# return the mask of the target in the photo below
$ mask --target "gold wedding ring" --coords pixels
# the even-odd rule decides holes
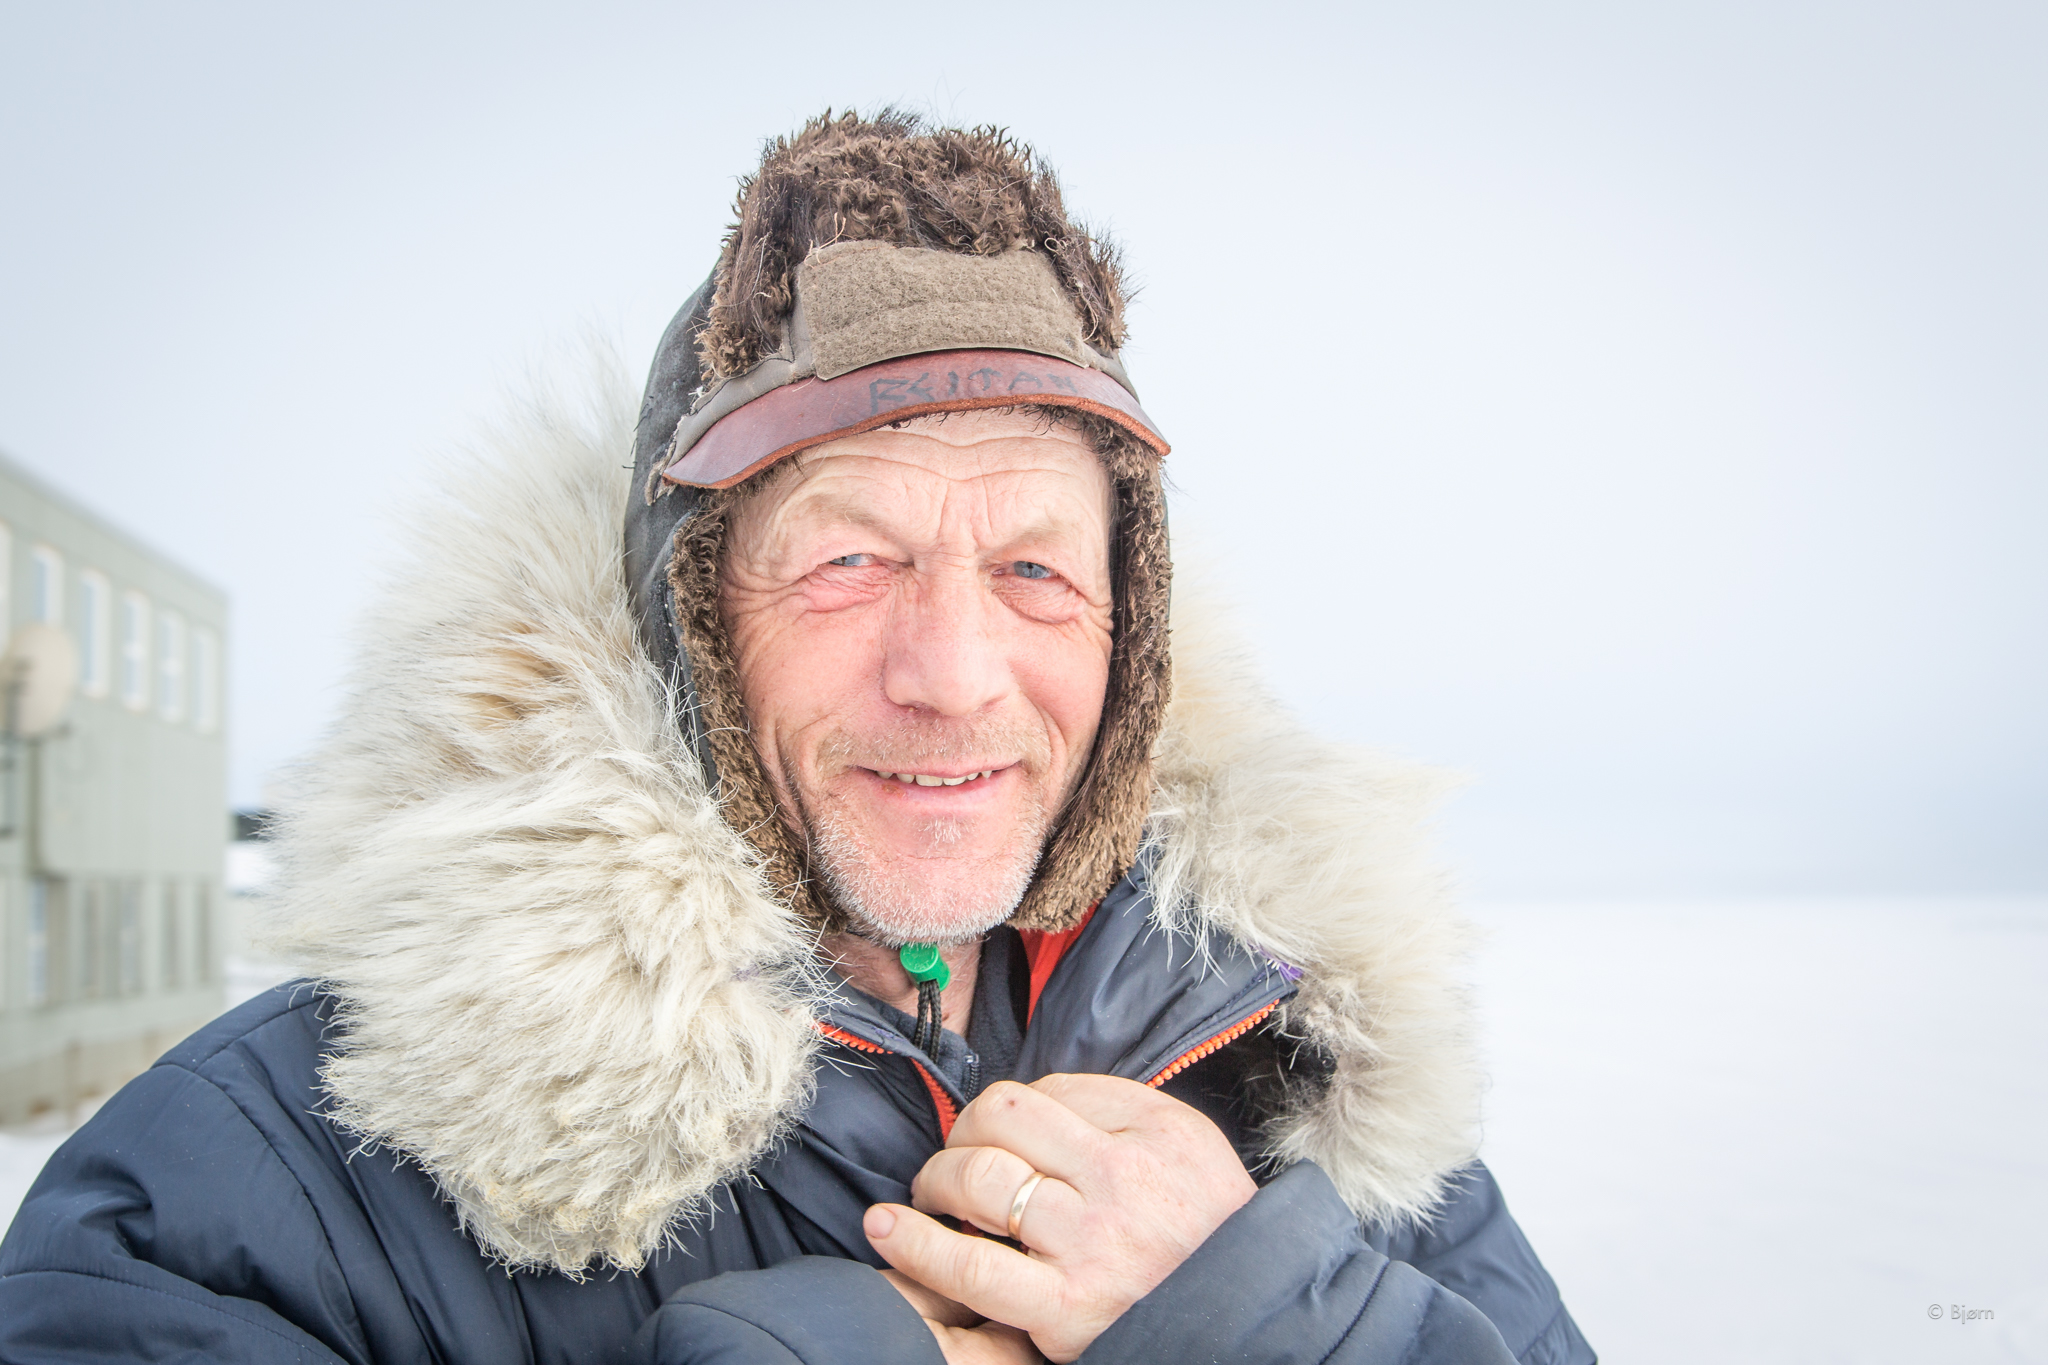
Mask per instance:
[[[1034,1170],[1020,1186],[1012,1200],[1007,1223],[1008,1235],[1011,1240],[1022,1242],[1020,1224],[1028,1203],[1040,1182],[1045,1178],[1044,1173]]]

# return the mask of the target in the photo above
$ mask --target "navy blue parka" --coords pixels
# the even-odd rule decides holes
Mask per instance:
[[[1432,1219],[1363,1222],[1314,1160],[1269,1161],[1271,1121],[1290,1104],[1312,1103],[1343,1062],[1283,1016],[1342,964],[1310,963],[1304,978],[1213,925],[1198,943],[1152,905],[1156,861],[1143,857],[1102,901],[1032,1002],[1018,935],[1005,928],[988,939],[970,1031],[921,1053],[905,1016],[845,986],[798,1008],[746,1003],[751,965],[715,963],[690,999],[651,995],[609,1018],[557,984],[594,963],[629,978],[676,944],[680,878],[747,883],[744,860],[718,865],[702,849],[733,835],[715,810],[687,809],[672,771],[708,758],[668,588],[668,568],[696,495],[642,496],[654,462],[692,391],[707,285],[665,337],[638,419],[637,468],[619,468],[633,415],[585,440],[573,416],[549,415],[468,481],[481,500],[434,521],[422,565],[395,580],[379,618],[388,625],[317,768],[330,785],[299,905],[329,936],[321,980],[277,988],[227,1013],[120,1091],[49,1161],[0,1246],[0,1363],[345,1361],[350,1365],[861,1365],[941,1359],[924,1323],[878,1273],[860,1221],[873,1202],[902,1202],[956,1110],[992,1080],[1081,1071],[1155,1083],[1214,1119],[1263,1183],[1255,1197],[1089,1348],[1087,1362],[1584,1363],[1592,1356],[1482,1165],[1449,1172]],[[381,1112],[405,1119],[406,1095],[440,1094],[439,1135],[456,1131],[446,1094],[517,1123],[526,1091],[496,1084],[487,1047],[454,1068],[430,1028],[395,1049],[358,1047],[376,1007],[353,985],[398,963],[403,991],[438,992],[444,1025],[505,1046],[575,1081],[608,1030],[633,1039],[655,1009],[697,1008],[706,1035],[739,1010],[826,1036],[788,1131],[667,1225],[670,1241],[633,1270],[508,1267],[460,1214],[465,1196],[340,1111],[332,1058],[400,1068],[411,1087]],[[1420,808],[1400,775],[1257,729],[1268,721],[1246,710],[1220,724],[1232,753],[1204,751],[1194,725],[1165,739],[1184,771],[1165,805],[1209,809],[1207,833],[1181,818],[1180,847],[1235,839],[1234,868],[1268,867],[1244,893],[1269,918],[1318,914],[1385,926],[1351,951],[1398,959],[1339,987],[1363,1021],[1418,1012],[1369,993],[1431,976],[1412,956],[1435,940],[1431,907],[1405,920],[1388,907],[1435,884],[1380,848]],[[1409,1112],[1396,1129],[1433,1130],[1428,1183],[1466,1149],[1461,1101]],[[765,1026],[730,1032],[706,1074],[770,1074]],[[538,1165],[584,1141],[613,1100],[600,1092],[596,1108],[544,1132]],[[708,961],[737,940],[792,935],[708,920],[699,897],[695,941]],[[1458,1049],[1408,1047],[1351,1068],[1460,1069]],[[1177,618],[1174,666],[1186,697],[1218,691],[1181,645]],[[568,940],[554,991],[539,1000],[534,965]],[[1461,1035],[1461,1020],[1429,1016],[1410,1035],[1435,1042]],[[1244,750],[1292,765],[1251,782]],[[1319,852],[1289,842],[1308,825],[1326,829]],[[615,508],[629,503],[622,557]]]
[[[118,1094],[50,1161],[0,1248],[0,1361],[30,1365],[84,1361],[347,1362],[351,1365],[535,1365],[938,1362],[938,1349],[919,1318],[871,1267],[883,1264],[859,1231],[870,1203],[908,1201],[910,1179],[941,1144],[942,1117],[1002,1071],[1024,1082],[1052,1072],[1095,1072],[1149,1081],[1288,996],[1293,986],[1275,963],[1235,948],[1201,957],[1151,920],[1141,869],[1107,899],[1063,959],[1015,1038],[984,1027],[973,1040],[948,1033],[932,1057],[913,1046],[906,1016],[846,987],[823,1025],[834,1033],[814,1102],[796,1133],[744,1179],[732,1182],[639,1273],[506,1272],[469,1239],[417,1165],[359,1145],[327,1117],[315,1069],[327,1042],[332,1000],[303,982],[267,991],[194,1036]],[[1360,1226],[1318,1167],[1303,1162],[1278,1173],[1182,1267],[1094,1343],[1084,1361],[1488,1362],[1561,1365],[1593,1358],[1483,1165],[1458,1174],[1441,1214],[1423,1229]],[[1168,1077],[1162,1088],[1208,1113],[1257,1162],[1243,1097],[1285,1042],[1257,1027]],[[1014,939],[994,938],[976,1013],[1017,1018],[1001,996],[1018,982]]]

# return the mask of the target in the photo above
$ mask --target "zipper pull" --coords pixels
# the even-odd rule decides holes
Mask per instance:
[[[950,981],[950,970],[934,942],[904,944],[899,950],[899,960],[905,971],[918,985],[919,1001],[915,1045],[928,1056],[934,1055],[942,1031],[940,995]]]
[[[916,982],[935,981],[941,991],[950,983],[950,970],[934,942],[904,944],[899,951],[899,961],[908,975]]]

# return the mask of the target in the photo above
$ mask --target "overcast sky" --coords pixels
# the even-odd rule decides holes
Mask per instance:
[[[952,121],[1007,124],[1060,168],[1073,209],[1120,240],[1141,288],[1126,361],[1170,437],[1181,563],[1237,596],[1279,692],[1333,737],[1378,743],[1471,773],[1447,832],[1479,894],[2048,891],[2048,8],[2028,3],[1550,3],[1203,6],[127,5],[0,3],[0,449],[231,592],[233,800],[244,805],[329,722],[352,623],[385,545],[380,518],[537,363],[595,328],[641,373],[665,321],[712,264],[735,186],[765,138],[828,106],[904,104]]]

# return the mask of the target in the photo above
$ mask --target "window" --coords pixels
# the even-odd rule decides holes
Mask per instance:
[[[64,563],[60,551],[46,545],[37,545],[32,552],[31,569],[31,616],[34,621],[60,626],[63,621],[63,593]]]
[[[164,719],[173,722],[183,719],[186,708],[186,623],[182,615],[166,609],[158,614],[157,645],[158,682],[157,701],[159,712]]]
[[[121,696],[125,705],[134,710],[146,710],[149,700],[149,631],[150,607],[147,597],[131,591],[123,596],[120,615],[120,636],[121,640],[120,679]]]
[[[211,887],[202,881],[196,888],[194,911],[195,931],[195,981],[209,983],[216,979],[213,915]]]
[[[192,631],[192,705],[194,726],[203,733],[211,733],[219,727],[221,715],[221,656],[219,635],[206,627],[194,627]]]
[[[107,939],[101,883],[94,881],[81,885],[76,923],[77,931],[75,960],[77,975],[72,985],[74,998],[91,999],[110,992],[106,970]]]
[[[117,945],[117,962],[119,990],[122,995],[138,994],[142,989],[142,908],[144,887],[140,881],[128,881],[121,886],[120,893]]]
[[[12,603],[11,599],[13,542],[11,528],[5,522],[0,522],[0,645],[11,637]]]
[[[167,989],[176,989],[182,986],[184,979],[182,916],[180,889],[176,882],[166,881],[163,891],[160,952],[161,984]]]
[[[46,878],[37,877],[30,880],[27,933],[27,991],[29,1005],[39,1007],[50,1003],[52,978],[51,965],[51,906],[50,883]]]
[[[79,574],[79,645],[81,690],[89,697],[105,697],[110,689],[112,668],[110,657],[112,592],[106,576],[87,569]]]

